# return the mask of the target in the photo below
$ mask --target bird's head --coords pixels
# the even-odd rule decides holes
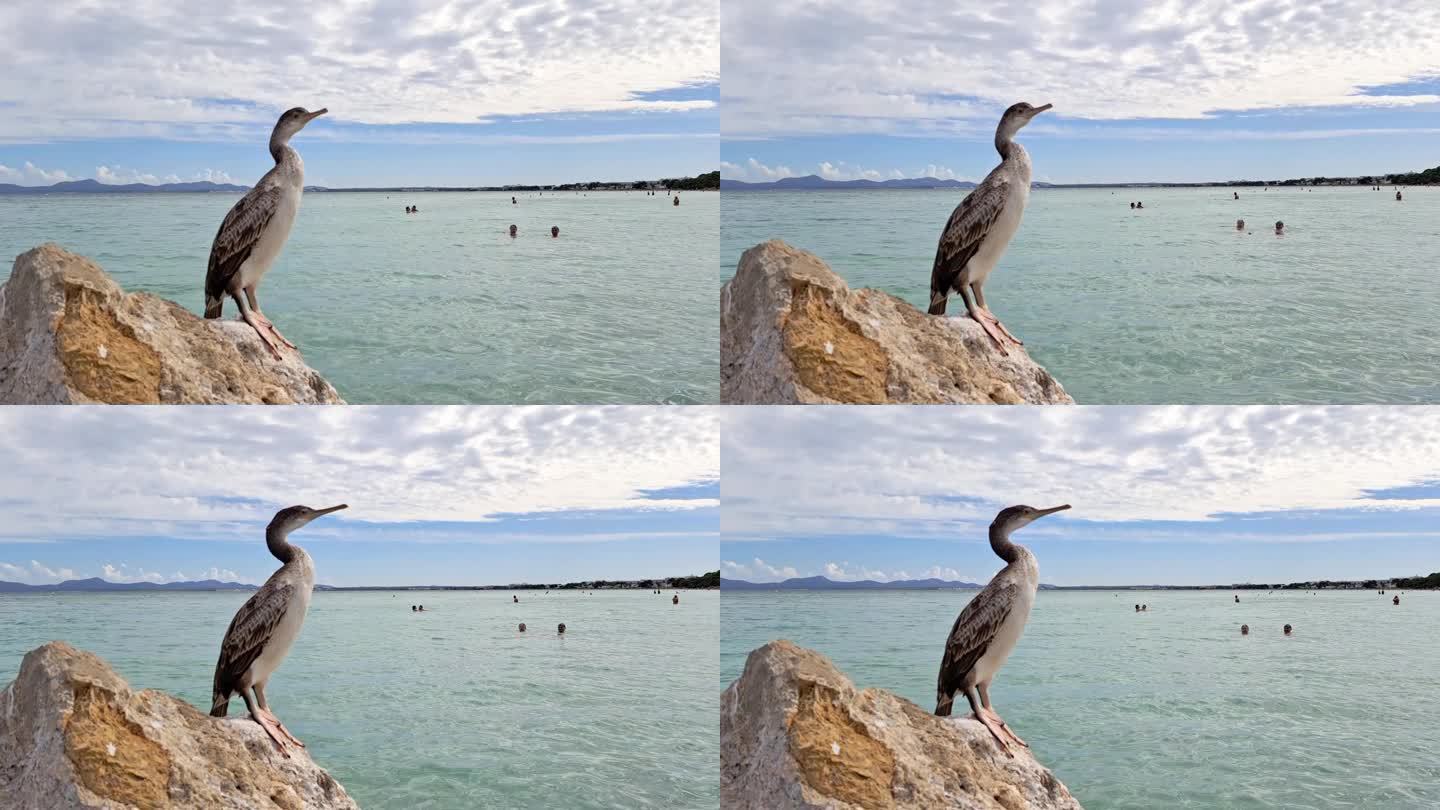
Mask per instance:
[[[1038,114],[1051,109],[1052,105],[1048,103],[1037,107],[1025,102],[1020,102],[1009,107],[1002,116],[998,129],[999,135],[1006,140],[1012,137]]]
[[[275,533],[283,536],[294,530],[299,528],[320,517],[347,508],[347,504],[341,504],[332,507],[317,509],[301,505],[291,506],[277,512],[268,527],[267,533]]]
[[[304,128],[310,121],[328,112],[328,108],[322,108],[316,111],[311,112],[301,107],[296,107],[288,110],[279,117],[272,134],[272,138],[284,142]]]
[[[1040,509],[1026,505],[1018,505],[1008,507],[999,512],[991,525],[995,529],[1006,535],[1013,531],[1023,527],[1037,519],[1058,512],[1070,509],[1070,504],[1066,504],[1046,509]]]

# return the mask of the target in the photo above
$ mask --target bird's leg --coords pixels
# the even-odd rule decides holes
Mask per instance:
[[[972,711],[972,718],[980,722],[992,735],[1003,752],[1008,756],[1014,758],[1006,739],[1003,735],[1003,727],[997,724],[995,720],[991,718],[991,713],[978,703],[973,687],[964,690]]]
[[[253,285],[244,290],[250,306],[257,318],[266,329],[279,341],[288,347],[294,349],[298,347],[291,342],[278,332],[274,325],[259,309],[255,293],[255,286]]]
[[[248,688],[242,687],[239,691],[252,717],[265,731],[278,751],[286,758],[290,757],[280,731],[277,727],[278,723],[269,712],[258,707],[255,701],[251,696]]]
[[[997,350],[1003,355],[1009,355],[1006,350],[1004,337],[996,328],[993,316],[985,317],[989,314],[973,300],[970,286],[961,286],[958,290],[966,306],[969,316],[978,323],[995,344]]]
[[[259,710],[271,720],[278,729],[287,739],[291,743],[300,747],[304,748],[306,745],[293,735],[268,708],[268,705],[263,691],[264,687],[263,684],[257,684],[253,687],[255,692]]]
[[[253,328],[275,360],[282,360],[283,358],[278,349],[263,325],[242,295],[236,294],[232,296],[241,310],[242,319]]]
[[[989,309],[984,300],[982,285],[977,283],[972,285],[972,289],[981,312],[990,322],[1002,332],[1004,336],[1015,345],[1023,345],[1023,342],[1011,333],[998,319]]]
[[[992,708],[988,692],[988,684],[978,684],[977,688],[983,709],[996,722],[1011,741],[1027,748],[1028,744],[1016,735]]]

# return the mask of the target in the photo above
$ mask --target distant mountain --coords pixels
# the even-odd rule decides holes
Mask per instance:
[[[35,585],[20,583],[0,581],[0,593],[41,592],[151,591],[214,591],[219,590],[242,591],[256,590],[257,586],[242,583],[226,582],[210,579],[198,581],[181,581],[165,583],[138,582],[134,583],[113,583],[97,577],[80,580],[69,580],[55,584]]]
[[[814,175],[801,177],[788,177],[773,182],[755,183],[726,179],[720,179],[720,190],[821,190],[844,189],[969,189],[975,187],[975,183],[969,181],[943,180],[934,177],[891,179],[882,181],[864,180],[852,180],[842,181],[830,180]]]
[[[979,589],[982,585],[971,582],[949,581],[933,578],[918,580],[903,580],[880,582],[871,580],[853,581],[835,581],[823,576],[786,579],[782,582],[759,583],[723,578],[720,584],[722,591],[731,590],[771,591],[776,590],[922,590],[945,589]]]
[[[207,181],[175,183],[155,185],[137,183],[127,184],[104,184],[92,179],[58,182],[49,186],[22,186],[11,184],[0,184],[0,194],[98,193],[191,193],[224,192],[231,193],[248,191],[248,187],[230,184],[219,184]]]

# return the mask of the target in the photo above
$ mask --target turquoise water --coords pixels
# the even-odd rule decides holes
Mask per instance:
[[[1407,592],[1398,608],[1374,592],[1242,592],[1238,606],[1229,592],[1042,592],[1016,651],[990,690],[996,709],[1089,810],[1154,810],[1158,808],[1382,808],[1404,810],[1440,807],[1440,637],[1440,592]],[[725,592],[722,601],[721,687],[737,677],[750,650],[774,638],[787,638],[826,654],[859,685],[887,688],[933,711],[936,674],[949,628],[973,591],[760,594]],[[1135,614],[1136,601],[1149,604],[1148,613]],[[1285,622],[1294,625],[1295,636],[1282,636]],[[1251,636],[1239,636],[1240,624],[1249,623]]]
[[[264,311],[349,402],[374,404],[525,403],[712,403],[718,401],[718,327],[712,275],[718,242],[719,193],[684,192],[677,208],[665,195],[614,193],[518,195],[519,205],[500,193],[311,193],[306,195],[289,244],[260,287],[259,300]],[[210,246],[220,223],[239,195],[227,194],[0,195],[0,279],[8,278],[10,258],[48,240],[95,259],[126,289],[152,291],[199,313]],[[410,203],[420,207],[418,216],[403,213]],[[520,236],[512,241],[506,231],[512,222]],[[561,227],[560,239],[549,237],[552,224]],[[226,303],[227,318],[237,316],[233,303]]]
[[[1389,189],[1317,188],[1312,191],[1239,189],[1240,201],[1231,199],[1232,189],[1036,190],[1020,231],[986,286],[987,303],[1080,404],[1184,404],[1395,403],[1440,402],[1440,319],[1434,316],[1440,301],[1440,188],[1409,188],[1398,204]],[[735,192],[724,194],[720,278],[730,279],[743,249],[777,237],[819,254],[854,287],[878,287],[924,308],[938,234],[965,191],[839,191],[831,192]],[[1236,233],[1235,219],[1244,217],[1252,233]],[[1273,236],[1276,219],[1288,225],[1285,238]],[[1144,210],[1130,211],[1132,200],[1144,201]]]
[[[399,808],[714,808],[718,803],[718,711],[716,642],[719,617],[718,592],[682,592],[680,606],[670,605],[671,592],[520,593],[521,604],[512,604],[510,592],[315,593],[302,636],[266,690],[272,708],[364,808]],[[0,685],[11,682],[25,651],[58,638],[103,656],[133,687],[166,689],[208,712],[212,673],[222,636],[246,593],[0,595]],[[553,630],[562,620],[568,627],[563,640]],[[231,713],[244,715],[243,703],[236,698]],[[427,613],[411,613],[414,603],[424,603]],[[515,630],[521,620],[530,628],[523,636]]]

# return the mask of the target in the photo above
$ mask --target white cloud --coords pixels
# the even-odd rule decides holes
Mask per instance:
[[[0,561],[0,580],[19,582],[27,584],[47,584],[75,578],[75,572],[69,568],[59,567],[52,568],[36,560],[30,560],[28,566],[14,564]]]
[[[1440,26],[1440,6],[1426,0],[1383,0],[1365,5],[1317,5],[1298,0],[1200,0],[1185,4],[1138,4],[1130,0],[993,6],[861,0],[844,4],[780,4],[755,0],[726,0],[721,35],[724,68],[722,130],[728,138],[811,133],[981,134],[992,131],[999,112],[1013,102],[1055,103],[1057,115],[1083,119],[1200,118],[1216,111],[1339,107],[1357,109],[1430,105],[1440,101],[1436,95],[1362,95],[1365,89],[1440,75],[1432,31]]]
[[[21,185],[48,185],[72,179],[64,170],[46,170],[36,166],[27,160],[19,170],[0,163],[0,183],[7,183]]]
[[[733,561],[722,561],[721,566],[723,575],[728,579],[739,579],[760,582],[770,582],[799,577],[798,570],[791,566],[772,566],[756,556],[749,564],[737,563]]]
[[[392,408],[358,406],[341,409],[0,409],[0,489],[7,503],[0,510],[0,537],[23,529],[28,540],[88,537],[172,537],[182,539],[254,539],[254,525],[285,505],[349,503],[345,519],[373,525],[423,521],[490,522],[502,515],[615,510],[684,511],[717,506],[716,498],[671,498],[653,492],[717,479],[719,473],[718,409],[707,407],[510,407]],[[336,529],[317,524],[306,529],[309,537],[335,536]]]
[[[788,177],[795,176],[791,169],[783,165],[768,166],[751,157],[742,165],[735,164],[727,161],[722,161],[720,165],[723,176],[730,179],[752,182],[771,182]]]
[[[643,112],[713,108],[712,100],[668,100],[661,91],[719,81],[718,4],[685,0],[588,2],[584,0],[546,0],[520,5],[492,0],[423,0],[353,4],[338,0],[297,4],[275,0],[259,0],[240,6],[188,0],[159,4],[137,4],[115,0],[13,0],[0,6],[0,94],[7,104],[0,122],[0,137],[204,137],[224,140],[270,127],[277,112],[292,106],[328,107],[334,120],[372,124],[477,123],[494,117],[612,111]]]
[[[1436,497],[1376,498],[1370,492],[1440,480],[1440,410],[1378,407],[1305,408],[975,408],[928,411],[919,423],[904,409],[727,409],[723,429],[726,499],[721,532],[728,539],[772,540],[803,536],[862,534],[943,538],[974,537],[1002,506],[1018,503],[1045,506],[1068,502],[1075,507],[1061,519],[1028,527],[1028,534],[1055,532],[1058,523],[1108,522],[1120,525],[1075,528],[1071,533],[1098,540],[1126,532],[1125,523],[1141,521],[1215,521],[1220,515],[1313,510],[1409,510],[1440,507]],[[1355,537],[1358,528],[1274,539],[1321,540]],[[1144,535],[1177,534],[1148,528]]]
[[[867,168],[841,160],[832,162],[827,160],[817,164],[811,173],[828,180],[838,181],[861,180],[882,181],[888,179],[929,178],[959,180],[969,179],[946,167],[932,164],[912,172],[894,168],[885,171]],[[726,161],[721,162],[722,175],[726,178],[749,182],[770,182],[787,177],[800,175],[785,165],[767,166],[751,156],[742,165]]]
[[[190,574],[180,571],[176,571],[169,575],[154,571],[148,571],[142,567],[133,567],[123,562],[118,565],[107,563],[102,564],[99,576],[108,581],[118,583],[131,583],[140,582],[163,583],[185,581],[196,581],[210,579],[228,582],[237,582],[255,584],[253,580],[228,569],[213,567]]]

